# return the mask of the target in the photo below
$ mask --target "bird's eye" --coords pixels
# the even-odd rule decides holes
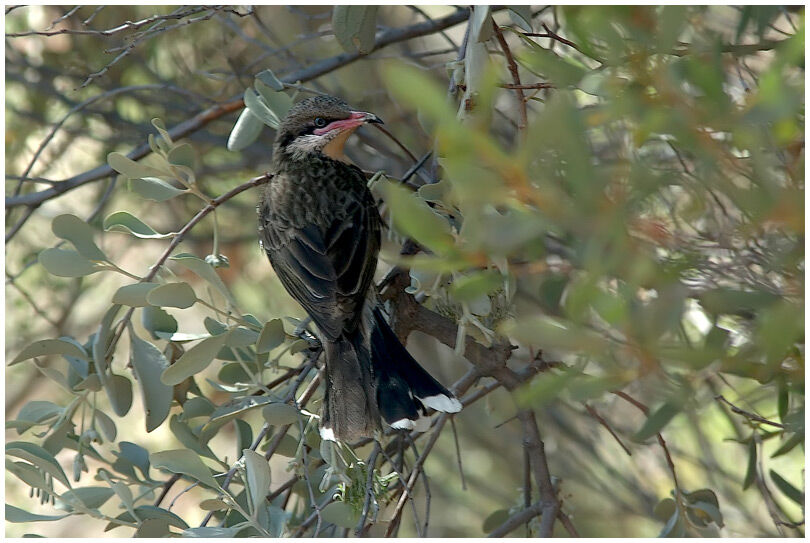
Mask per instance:
[[[319,117],[314,119],[314,125],[318,128],[322,128],[326,126],[327,124],[326,120],[323,118]]]

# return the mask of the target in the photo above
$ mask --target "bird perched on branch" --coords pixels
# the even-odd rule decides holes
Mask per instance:
[[[348,441],[371,436],[380,426],[380,416],[393,428],[425,430],[430,426],[426,407],[445,412],[459,412],[461,403],[417,363],[400,342],[387,323],[372,286],[380,244],[381,219],[363,173],[345,157],[344,148],[347,138],[359,127],[367,123],[383,123],[374,114],[352,110],[343,100],[327,96],[317,96],[301,101],[292,107],[278,129],[273,151],[274,177],[265,189],[258,208],[260,241],[275,271],[285,288],[304,308],[315,324],[325,353],[326,387],[320,430],[323,439]]]

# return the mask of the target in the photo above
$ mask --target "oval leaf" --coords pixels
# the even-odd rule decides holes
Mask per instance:
[[[38,260],[47,271],[53,275],[61,277],[79,277],[91,274],[99,271],[99,268],[86,258],[75,251],[68,249],[50,248],[42,251],[39,255]]]
[[[228,333],[206,338],[190,349],[184,354],[173,364],[162,373],[161,380],[165,385],[175,385],[181,383],[186,379],[205,369],[213,360],[226,341]]]
[[[181,253],[171,257],[171,259],[194,273],[215,287],[225,298],[234,307],[236,303],[228,289],[215,270],[209,263],[193,255],[186,253]]]
[[[352,53],[357,52],[361,54],[367,54],[374,50],[375,43],[376,21],[378,6],[350,5],[352,6],[335,6],[333,10],[332,27],[336,38],[345,51]]]
[[[219,485],[212,475],[210,470],[205,465],[197,454],[192,451],[184,449],[155,452],[150,455],[151,465],[156,468],[163,468],[171,472],[186,475],[214,489],[219,489]]]
[[[197,298],[192,288],[186,282],[178,282],[161,285],[151,290],[146,297],[148,303],[155,306],[166,307],[173,307],[183,309],[190,307],[196,302]]]
[[[146,414],[146,431],[150,432],[159,426],[165,420],[169,413],[173,397],[173,388],[161,382],[161,375],[169,366],[168,362],[163,354],[158,348],[134,334],[130,328],[131,350],[131,363],[140,386],[144,406]]]
[[[299,412],[295,406],[279,402],[266,405],[262,410],[262,414],[265,420],[270,424],[279,426],[291,424],[297,420]]]
[[[247,107],[241,113],[236,122],[229,136],[227,144],[227,149],[231,151],[239,151],[246,148],[258,138],[264,125],[261,120],[254,115]]]
[[[265,324],[256,343],[256,352],[260,354],[268,352],[282,344],[286,337],[282,321],[279,319],[274,319],[265,323]]]
[[[98,247],[93,240],[94,231],[87,223],[75,215],[69,214],[64,214],[54,218],[51,225],[53,233],[57,236],[71,242],[79,253],[87,259],[95,261],[104,261],[108,260],[106,256]]]
[[[128,378],[122,375],[118,375],[112,374],[109,379],[104,380],[103,385],[107,394],[114,412],[120,417],[125,416],[131,408],[133,395],[132,392],[132,383]]]
[[[276,91],[280,91],[284,90],[284,83],[276,77],[274,73],[270,69],[266,69],[256,75],[256,78],[272,89]]]
[[[149,331],[152,335],[153,339],[160,339],[159,333],[170,336],[176,332],[178,328],[177,321],[170,315],[161,308],[153,306],[147,306],[142,308],[142,323],[145,329]]]
[[[146,299],[148,293],[159,285],[157,283],[147,282],[122,286],[117,290],[112,299],[112,303],[125,305],[133,307],[144,307],[150,305]]]
[[[321,512],[321,517],[324,522],[333,524],[345,528],[353,528],[357,523],[357,518],[351,506],[341,501],[336,501],[327,505]]]
[[[265,502],[265,498],[269,491],[271,480],[271,471],[268,461],[260,454],[250,449],[244,449],[243,454],[247,475],[247,485],[254,511],[264,506]]]
[[[444,253],[453,247],[453,239],[450,233],[450,226],[448,222],[432,211],[425,201],[406,189],[391,183],[385,183],[383,189],[386,202],[390,208],[393,221],[398,230],[412,238],[435,253]]]

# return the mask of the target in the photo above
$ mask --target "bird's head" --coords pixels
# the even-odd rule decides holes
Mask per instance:
[[[297,160],[304,159],[310,154],[320,153],[337,160],[347,161],[344,152],[344,145],[349,136],[360,126],[367,123],[383,123],[380,119],[373,114],[352,109],[341,99],[324,95],[308,98],[295,104],[290,110],[278,129],[275,142],[274,155],[278,158]]]

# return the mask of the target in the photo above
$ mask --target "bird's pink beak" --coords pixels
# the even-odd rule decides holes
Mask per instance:
[[[313,130],[313,134],[320,135],[336,130],[343,131],[356,128],[362,124],[371,123],[383,124],[383,121],[379,119],[376,115],[366,112],[352,111],[349,118],[334,121],[322,128]]]

